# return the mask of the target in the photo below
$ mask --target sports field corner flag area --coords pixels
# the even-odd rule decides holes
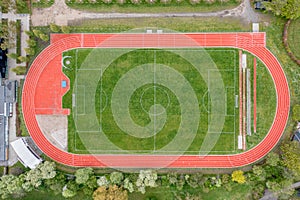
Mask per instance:
[[[288,119],[290,103],[290,95],[287,80],[283,70],[277,59],[266,47],[266,36],[264,32],[234,33],[154,33],[99,34],[51,34],[51,44],[40,53],[30,67],[24,84],[22,98],[22,108],[26,125],[32,138],[41,150],[48,156],[57,162],[71,166],[130,168],[229,168],[245,166],[261,159],[277,144],[285,128]],[[46,138],[37,121],[37,115],[74,115],[73,109],[63,108],[63,97],[69,90],[73,89],[69,77],[63,73],[63,66],[67,68],[70,62],[63,64],[63,53],[72,49],[84,49],[84,48],[107,49],[118,49],[125,51],[132,49],[156,49],[148,54],[154,56],[157,49],[166,49],[174,52],[180,49],[188,49],[231,48],[240,50],[239,57],[238,89],[232,103],[238,111],[238,147],[239,151],[235,154],[198,154],[176,154],[169,151],[164,154],[162,150],[159,154],[153,153],[127,154],[122,151],[118,153],[99,153],[90,149],[91,154],[80,154],[68,152],[57,147]],[[164,64],[144,65],[137,67],[137,71],[131,70],[122,77],[111,94],[107,93],[102,95],[111,96],[111,104],[113,116],[118,118],[114,121],[123,131],[132,133],[131,137],[138,137],[142,138],[155,137],[157,132],[163,129],[164,123],[168,120],[164,103],[168,106],[172,104],[172,96],[167,94],[169,90],[176,94],[177,100],[182,106],[180,111],[182,122],[186,121],[191,124],[183,127],[179,122],[177,136],[166,147],[171,144],[175,147],[181,148],[182,143],[188,143],[188,132],[197,132],[198,122],[202,118],[197,115],[199,111],[197,105],[197,96],[190,93],[182,93],[177,91],[188,91],[193,89],[185,82],[184,77]],[[251,81],[250,71],[247,67],[246,56],[242,51],[251,53],[265,65],[273,79],[277,99],[274,120],[265,138],[257,145],[247,150],[246,136],[256,133],[256,58],[254,62],[253,81]],[[132,114],[128,107],[123,107],[122,102],[130,104],[129,92],[132,96],[139,86],[138,80],[148,85],[152,80],[163,86],[159,87],[153,86],[154,93],[165,98],[166,102],[159,102],[147,107],[146,111],[149,115],[149,125],[143,126],[132,123],[127,116]],[[228,109],[222,103],[227,96],[223,89],[230,90],[220,82],[213,85],[208,85],[208,90],[220,95],[210,95],[211,105],[208,105],[210,113],[207,128],[209,133],[221,133],[223,126],[218,127],[214,124],[226,124],[225,116]],[[99,128],[97,119],[87,118],[87,114],[92,115],[98,115],[94,108],[95,100],[80,99],[74,92],[72,106],[78,105],[77,101],[81,101],[84,106],[75,108],[77,113],[74,118],[77,130],[81,128],[81,132],[94,132],[95,138]],[[85,70],[90,72],[85,73],[92,81],[83,85],[77,84],[77,91],[84,91],[85,95],[95,96],[96,87],[98,82],[93,83],[92,77],[102,75],[104,67],[97,71],[92,71],[93,64]],[[208,136],[203,139],[201,148],[208,149],[208,145],[214,147],[216,143],[214,136]],[[217,80],[219,75],[216,70],[210,69],[207,76]],[[251,82],[253,86],[253,120],[251,120]],[[94,92],[90,94],[86,87],[94,88]],[[81,119],[83,126],[79,126],[76,120]],[[125,78],[135,77],[130,83]],[[180,55],[184,56],[186,52],[181,51]],[[93,63],[102,67],[102,63]],[[253,123],[253,133],[250,127]],[[168,91],[164,87],[170,86]],[[121,88],[126,85],[126,90]],[[184,99],[188,97],[189,101]],[[176,82],[180,84],[180,88]]]

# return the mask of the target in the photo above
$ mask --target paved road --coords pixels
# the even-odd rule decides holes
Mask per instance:
[[[95,13],[83,11],[72,9],[65,4],[65,0],[56,0],[54,4],[49,8],[42,9],[38,8],[33,9],[32,14],[32,22],[33,26],[45,26],[51,23],[55,23],[59,25],[67,25],[69,20],[90,19],[101,19],[124,18],[141,18],[150,17],[154,18],[165,17],[230,17],[238,17],[247,22],[259,22],[259,13],[254,12],[249,0],[245,0],[237,7],[233,9],[220,11],[216,12],[211,12],[177,13]]]

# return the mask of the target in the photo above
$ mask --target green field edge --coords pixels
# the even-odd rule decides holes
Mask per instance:
[[[240,0],[230,0],[227,2],[223,2],[217,1],[213,3],[208,3],[201,1],[197,4],[191,4],[188,0],[184,0],[178,3],[173,0],[169,3],[166,4],[158,2],[150,4],[142,0],[140,4],[133,4],[129,1],[123,4],[119,4],[114,0],[108,4],[102,2],[102,1],[98,0],[90,4],[88,0],[84,0],[80,3],[76,0],[67,0],[66,3],[70,8],[87,11],[94,12],[108,13],[112,12],[125,13],[182,13],[205,12],[214,12],[229,9],[235,8],[240,4]]]

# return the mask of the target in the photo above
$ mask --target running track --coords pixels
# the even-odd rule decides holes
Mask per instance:
[[[40,54],[33,63],[28,73],[23,87],[22,104],[25,122],[29,132],[34,141],[45,154],[54,160],[60,163],[71,166],[113,167],[128,168],[159,168],[167,160],[174,160],[166,167],[173,168],[228,168],[244,166],[259,160],[265,156],[278,142],[285,128],[288,119],[290,103],[290,98],[288,84],[283,70],[280,64],[274,55],[266,48],[265,41],[265,33],[203,33],[179,34],[176,33],[172,34],[63,34],[51,35],[51,44],[45,49]],[[74,48],[83,48],[85,47],[114,47],[118,48],[135,47],[139,48],[148,47],[166,47],[170,48],[177,47],[228,47],[241,49],[250,52],[262,61],[267,67],[273,79],[275,85],[277,96],[277,103],[276,112],[273,124],[264,140],[255,147],[243,153],[232,155],[210,155],[202,157],[190,155],[179,156],[167,155],[83,155],[69,153],[57,148],[46,139],[38,125],[36,114],[59,114],[68,115],[70,110],[62,109],[62,96],[69,88],[61,89],[61,80],[67,79],[62,72],[61,66],[62,52]],[[105,163],[100,160],[105,160]]]

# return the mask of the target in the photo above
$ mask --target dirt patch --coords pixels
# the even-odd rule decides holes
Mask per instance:
[[[54,145],[58,148],[59,148],[63,150],[67,150],[67,133],[68,125],[67,116],[63,115],[36,115],[37,120],[40,127],[46,138]]]

